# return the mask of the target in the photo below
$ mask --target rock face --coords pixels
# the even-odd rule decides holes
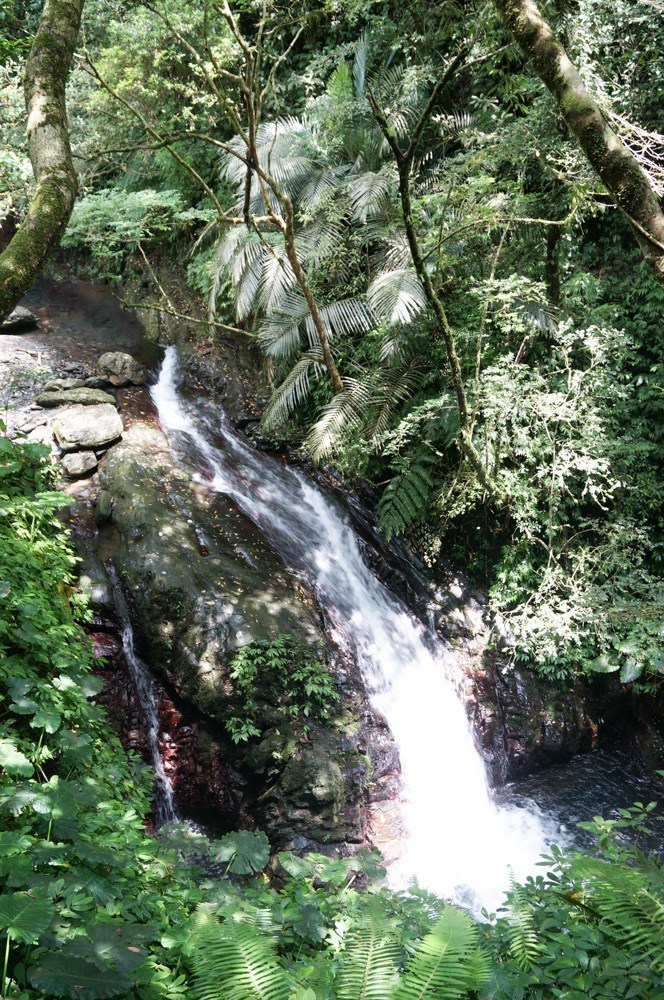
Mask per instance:
[[[99,369],[106,375],[113,386],[120,387],[132,385],[143,385],[148,375],[146,369],[129,354],[122,352],[107,352],[100,357],[98,364]]]
[[[66,410],[56,418],[53,424],[53,432],[60,447],[66,451],[101,448],[120,438],[123,430],[122,420],[114,406],[107,403],[97,405],[85,406],[74,406]]]
[[[229,761],[240,782],[236,790],[245,807],[273,839],[273,846],[320,846],[362,839],[362,809],[369,764],[354,735],[357,704],[348,696],[328,727],[313,726],[305,736],[291,724],[264,725],[261,741],[234,746],[223,725],[232,713],[230,663],[233,652],[252,639],[271,639],[284,632],[317,657],[324,654],[325,638],[318,610],[255,529],[222,496],[209,497],[174,460],[163,433],[139,421],[131,426],[120,444],[108,453],[102,467],[103,489],[113,500],[112,521],[100,529],[99,538],[105,557],[111,556],[122,578],[137,620],[136,637],[141,657],[159,674],[177,705],[190,706],[212,737],[209,759]]]
[[[90,474],[97,468],[98,462],[97,458],[94,452],[88,451],[66,453],[62,458],[61,463],[66,473],[72,478],[78,478]]]
[[[36,403],[43,407],[55,407],[65,405],[95,406],[101,404],[115,405],[115,396],[101,390],[84,387],[77,387],[60,390],[46,391],[36,397]]]
[[[18,305],[0,327],[0,334],[13,334],[25,332],[34,329],[38,324],[38,317],[28,309]]]

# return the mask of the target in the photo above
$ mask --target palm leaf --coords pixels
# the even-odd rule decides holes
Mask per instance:
[[[413,523],[425,516],[428,500],[434,484],[429,470],[434,460],[430,454],[424,452],[415,456],[401,459],[397,464],[397,473],[384,490],[378,506],[378,526],[389,542],[393,536],[402,534]]]
[[[322,372],[322,356],[320,352],[312,350],[302,355],[286,378],[275,391],[264,412],[261,422],[263,428],[269,430],[285,422],[298,405],[302,404],[307,399],[309,392],[309,380],[312,366],[317,373]]]
[[[378,214],[384,206],[388,203],[394,187],[394,175],[391,168],[384,168],[377,172],[366,171],[349,183],[348,194],[353,217],[362,223],[366,223],[368,217]]]
[[[410,323],[426,306],[426,299],[424,291],[416,274],[407,268],[387,272],[377,276],[367,290],[367,297],[375,313],[391,325],[399,323],[404,324]]]
[[[348,378],[344,380],[344,390],[336,394],[329,404],[324,409],[321,416],[312,428],[307,440],[307,446],[311,452],[315,461],[319,461],[323,456],[329,454],[339,447],[344,434],[360,423],[372,400],[371,391],[373,379],[370,375],[361,381]]]

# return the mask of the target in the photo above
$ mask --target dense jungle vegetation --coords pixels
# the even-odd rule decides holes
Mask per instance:
[[[662,454],[664,421],[662,245],[656,218],[664,189],[664,4],[659,0],[542,2],[539,10],[579,74],[586,103],[580,107],[548,79],[541,39],[519,34],[520,16],[538,9],[524,2],[341,0],[304,3],[87,0],[67,90],[68,129],[80,193],[62,242],[88,274],[121,290],[143,285],[141,305],[179,318],[213,355],[230,341],[246,345],[271,393],[259,430],[264,441],[302,448],[376,496],[379,524],[388,540],[400,536],[432,568],[440,559],[462,567],[489,595],[497,630],[516,660],[527,660],[553,684],[600,672],[655,694],[662,678]],[[647,825],[647,806],[588,824],[598,841],[594,856],[554,849],[537,878],[511,888],[504,911],[479,922],[419,890],[399,895],[379,886],[380,860],[367,852],[350,861],[283,855],[267,880],[268,845],[262,835],[243,832],[213,842],[175,829],[148,836],[149,780],[139,762],[126,756],[92,698],[97,693],[70,543],[55,513],[62,504],[41,446],[0,438],[0,938],[0,995],[15,997],[200,997],[209,1000],[620,997],[664,997],[664,877],[659,862],[621,841],[621,830]],[[22,218],[36,193],[27,156],[21,74],[45,5],[0,0],[0,216]],[[614,183],[598,138],[583,139],[580,116],[592,131],[592,110],[639,170],[638,196],[622,201],[629,184]]]

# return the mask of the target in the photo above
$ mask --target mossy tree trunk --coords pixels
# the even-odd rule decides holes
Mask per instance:
[[[39,275],[52,251],[61,238],[73,208],[78,186],[70,149],[65,100],[65,87],[78,34],[84,0],[46,0],[39,27],[26,62],[24,73],[28,147],[36,184],[24,221],[0,257],[0,322],[7,316]]]
[[[533,0],[495,0],[496,7],[537,74],[553,95],[565,120],[581,146],[589,162],[601,179],[617,205],[626,214],[641,250],[658,280],[664,285],[664,214],[658,198],[639,162],[609,125],[562,46],[558,41]]]

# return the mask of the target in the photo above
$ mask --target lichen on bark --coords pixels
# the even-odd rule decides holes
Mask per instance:
[[[78,186],[70,148],[65,98],[65,87],[78,35],[84,0],[46,0],[40,23],[24,68],[24,88],[26,107],[28,148],[35,178],[35,189],[22,224],[0,257],[0,322],[8,315],[39,275],[52,251],[62,236],[75,202]]]
[[[495,6],[537,74],[553,95],[564,118],[583,150],[587,158],[618,206],[627,216],[636,240],[652,271],[660,283],[664,284],[664,214],[656,193],[636,158],[609,125],[562,45],[558,41],[533,0],[495,0]]]

